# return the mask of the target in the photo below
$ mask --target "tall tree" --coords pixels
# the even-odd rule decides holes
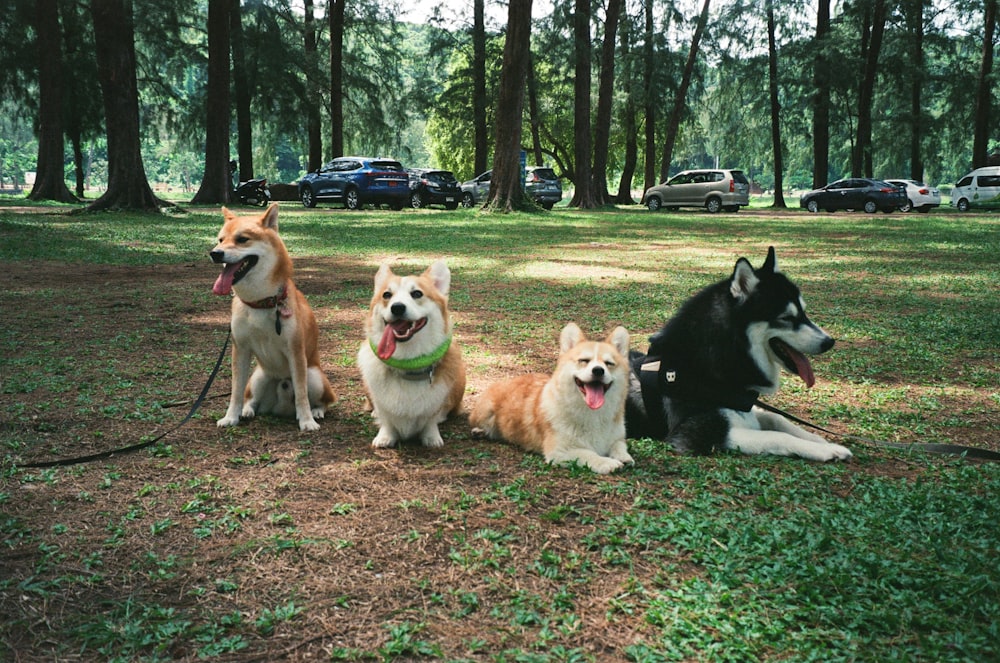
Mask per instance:
[[[771,121],[771,134],[773,150],[774,190],[773,208],[787,208],[783,195],[783,161],[780,122],[781,109],[778,91],[778,61],[774,7],[774,0],[767,0],[766,5],[768,41],[769,93]]]
[[[206,116],[205,169],[200,188],[193,198],[192,203],[229,203],[231,199],[232,185],[230,170],[229,139],[231,131],[230,126],[230,16],[231,0],[208,0],[208,66]]]
[[[830,0],[817,0],[817,11],[813,71],[813,86],[814,92],[812,100],[813,117],[812,122],[813,144],[813,188],[819,188],[827,184],[829,165],[829,146],[830,142],[829,123],[831,68],[827,51],[830,28]]]
[[[321,112],[318,99],[307,93],[304,100],[306,106],[308,150],[307,171],[313,171],[319,169],[322,164]],[[306,76],[307,80],[317,75],[318,63],[318,54],[313,0],[304,0],[304,48],[306,63]],[[312,86],[307,86],[308,91]]]
[[[644,12],[644,40],[643,51],[644,73],[644,145],[644,191],[660,182],[656,177],[656,152],[657,148],[655,130],[657,118],[656,113],[657,100],[655,95],[654,74],[656,63],[654,57],[655,53],[654,36],[653,4],[652,0],[645,0],[643,4]]]
[[[491,209],[504,212],[532,209],[534,204],[525,196],[522,185],[524,173],[520,159],[522,118],[530,49],[532,0],[510,0],[505,44],[497,106],[504,111],[497,114],[493,172],[490,191],[486,204]]]
[[[708,20],[710,0],[705,0],[695,28],[680,85],[676,94],[672,111],[668,121],[660,169],[660,180],[666,180],[668,176],[674,144],[679,130],[681,118],[687,105],[687,94],[693,75],[700,42]]]
[[[343,102],[344,84],[344,28],[346,0],[329,0],[327,8],[330,37],[330,108],[331,134],[330,157],[344,156],[343,124],[344,120]]]
[[[157,210],[166,204],[155,197],[148,183],[140,150],[139,114],[132,0],[90,0],[90,11],[93,21],[99,81],[102,91],[107,138],[108,164],[108,188],[103,195],[88,206],[87,211],[110,209]]]
[[[924,179],[923,147],[922,143],[923,133],[923,114],[922,91],[927,79],[924,64],[924,8],[925,0],[908,0],[902,3],[911,45],[909,76],[911,88],[910,93],[910,166],[909,170],[911,178],[920,181]]]
[[[633,79],[633,56],[631,52],[631,35],[633,27],[627,15],[621,23],[620,35],[622,59],[624,64],[623,74],[620,78],[623,82],[625,101],[623,113],[623,119],[625,135],[625,155],[617,194],[614,198],[614,203],[629,205],[634,204],[631,191],[632,183],[638,160],[638,138],[636,120],[635,86]]]
[[[488,130],[486,109],[487,105],[486,80],[486,44],[484,0],[474,0],[474,17],[472,37],[473,51],[472,71],[473,85],[474,174],[479,175],[487,170],[488,156]]]
[[[62,62],[61,53],[61,34],[59,24],[57,0],[37,0],[35,8],[35,24],[38,53],[39,114],[38,157],[35,183],[29,196],[30,200],[55,200],[63,202],[77,202],[65,183],[65,147],[62,120],[61,73]]]
[[[538,92],[534,72],[534,58],[529,54],[529,61],[527,77],[527,87],[529,110],[529,124],[531,135],[532,154],[534,158],[534,165],[539,166],[544,166],[544,159],[542,151],[540,131],[541,121],[538,110]]]
[[[254,177],[252,124],[251,119],[251,96],[250,82],[247,70],[242,18],[241,0],[231,0],[232,4],[229,11],[232,60],[233,87],[237,125],[237,145],[239,172],[238,181],[247,181]]]
[[[973,168],[982,167],[988,165],[988,152],[991,123],[991,103],[992,87],[991,78],[993,61],[994,33],[997,22],[998,0],[987,0],[985,6],[985,21],[981,63],[977,87],[974,129],[973,156]]]
[[[574,158],[576,165],[574,195],[569,205],[586,209],[597,207],[600,203],[595,192],[591,164],[592,137],[591,132],[591,57],[590,30],[591,5],[589,0],[575,0],[574,13]]]
[[[873,177],[872,132],[872,107],[879,59],[887,17],[887,10],[885,0],[874,0],[871,7],[871,13],[864,11],[862,47],[861,51],[864,64],[863,75],[858,96],[857,129],[852,156],[852,176],[857,177]]]
[[[593,183],[594,194],[599,204],[611,203],[611,197],[608,191],[607,181],[608,154],[610,139],[615,71],[615,57],[618,25],[624,0],[608,0],[604,25],[605,32],[602,44],[597,112],[594,129]]]

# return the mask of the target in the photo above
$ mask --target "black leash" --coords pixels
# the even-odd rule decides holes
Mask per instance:
[[[900,443],[871,439],[855,435],[838,433],[793,415],[780,409],[762,402],[758,400],[755,405],[765,410],[782,416],[795,423],[809,427],[829,435],[857,441],[871,445],[910,450],[922,451],[928,453],[963,456],[969,458],[998,462],[1000,458],[1000,453],[991,450],[954,444],[932,443]]]
[[[187,423],[199,409],[206,398],[209,390],[215,379],[225,357],[231,335],[231,330],[227,336],[214,367],[205,384],[186,416],[176,425],[152,439],[128,446],[84,456],[57,460],[22,464],[17,466],[24,468],[45,468],[61,466],[69,466],[107,458],[117,454],[127,453],[152,446],[171,433],[177,430]]]

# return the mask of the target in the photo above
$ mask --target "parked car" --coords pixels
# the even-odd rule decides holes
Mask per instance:
[[[890,213],[903,206],[907,200],[903,189],[884,181],[866,178],[845,178],[834,182],[824,187],[804,193],[800,198],[800,206],[814,213],[821,209],[831,212],[839,210],[863,210],[869,214],[880,210],[886,213]]]
[[[444,205],[446,209],[453,210],[457,208],[461,200],[462,191],[457,180],[452,172],[443,170],[423,169],[407,169],[410,190],[409,199],[410,205],[414,208],[422,208],[434,204]]]
[[[549,167],[527,166],[525,177],[525,193],[541,206],[546,209],[550,209],[562,199],[562,189],[560,181],[553,169]],[[462,183],[462,204],[468,208],[482,203],[488,195],[492,175],[492,171],[486,171],[473,179]]]
[[[927,213],[932,209],[940,206],[941,198],[939,190],[928,186],[922,182],[910,179],[885,179],[888,183],[902,188],[906,192],[907,201],[899,207],[899,211],[908,212],[914,209],[922,213]]]
[[[356,210],[367,204],[384,204],[395,210],[400,210],[408,203],[410,194],[409,177],[400,162],[391,159],[349,156],[336,158],[302,177],[298,184],[299,197],[305,207],[314,208],[318,201],[340,201],[346,209]]]
[[[749,182],[742,170],[718,169],[700,169],[683,171],[664,182],[649,188],[643,195],[642,202],[650,211],[656,211],[662,208],[671,209],[682,207],[703,207],[713,214],[721,211],[738,212],[741,207],[749,204]]]
[[[953,189],[951,195],[951,205],[955,207],[960,211],[965,212],[973,208],[990,209],[1000,209],[1000,166],[989,166],[974,170],[959,180]]]

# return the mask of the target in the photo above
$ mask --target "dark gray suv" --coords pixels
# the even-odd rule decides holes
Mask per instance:
[[[561,182],[551,167],[528,166],[526,170],[525,183],[525,193],[545,209],[549,210],[562,199],[562,193]],[[492,171],[487,171],[472,179],[461,184],[463,207],[469,208],[482,203],[486,198],[489,192]]]

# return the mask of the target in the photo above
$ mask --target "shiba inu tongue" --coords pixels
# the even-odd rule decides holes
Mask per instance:
[[[595,410],[600,408],[604,404],[606,387],[602,382],[596,382],[584,383],[581,381],[577,380],[578,386],[583,394],[588,407]]]
[[[426,317],[416,321],[404,320],[397,320],[387,324],[377,346],[377,354],[381,360],[385,360],[391,357],[395,352],[397,341],[404,342],[408,340],[427,323]]]
[[[784,342],[775,339],[773,342],[776,349],[785,361],[787,367],[798,375],[805,383],[807,387],[811,388],[815,383],[815,376],[809,360],[804,354],[796,350]]]
[[[217,295],[226,295],[230,294],[235,274],[240,267],[242,263],[227,263],[214,284],[213,289],[213,293]]]

